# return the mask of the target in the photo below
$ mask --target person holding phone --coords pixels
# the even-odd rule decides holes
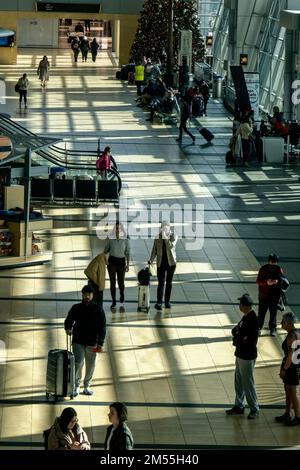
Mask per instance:
[[[163,298],[164,297],[165,308],[170,309],[171,307],[170,301],[172,286],[172,282],[176,267],[176,249],[177,237],[171,230],[169,221],[163,221],[158,235],[154,242],[149,263],[152,264],[156,258],[157,260],[157,275],[158,279],[157,296],[157,301],[155,305],[155,310],[162,310]],[[165,286],[165,292],[163,291]]]

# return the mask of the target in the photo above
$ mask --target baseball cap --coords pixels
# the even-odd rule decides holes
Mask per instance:
[[[250,306],[254,303],[250,295],[246,293],[244,294],[240,297],[238,299],[242,305],[246,306]]]
[[[90,285],[86,285],[82,288],[81,292],[83,293],[87,292],[88,293],[93,293],[93,290],[91,286]]]

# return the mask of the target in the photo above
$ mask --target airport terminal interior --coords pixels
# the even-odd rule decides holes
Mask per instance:
[[[38,254],[49,254],[49,263],[0,268],[0,337],[2,348],[0,366],[0,450],[38,450],[44,448],[43,430],[48,429],[66,406],[74,407],[94,449],[102,449],[108,424],[109,403],[118,401],[126,403],[128,410],[128,425],[134,437],[135,449],[271,449],[300,448],[299,428],[276,423],[274,417],[284,413],[285,393],[279,370],[283,355],[281,345],[287,333],[280,326],[282,311],[277,314],[278,329],[274,337],[266,327],[258,338],[258,354],[254,374],[260,412],[258,419],[248,420],[247,415],[227,416],[225,411],[235,404],[234,382],[235,360],[231,331],[241,318],[238,297],[247,292],[253,299],[256,313],[258,301],[257,273],[272,252],[279,256],[279,263],[290,282],[286,311],[300,316],[300,236],[300,156],[296,146],[279,162],[251,160],[248,166],[226,166],[225,157],[232,132],[233,113],[224,106],[223,97],[211,90],[206,116],[192,120],[189,129],[196,138],[195,145],[187,135],[178,145],[178,123],[147,121],[150,110],[136,106],[136,85],[115,78],[121,67],[113,50],[113,28],[106,17],[106,46],[99,51],[96,62],[79,60],[76,65],[68,43],[65,20],[60,22],[60,42],[55,48],[17,47],[16,63],[0,62],[0,80],[5,83],[5,96],[0,96],[0,110],[14,122],[42,138],[37,145],[44,145],[49,138],[64,152],[67,176],[97,176],[91,169],[96,162],[91,155],[87,162],[84,152],[110,146],[122,181],[119,204],[111,202],[67,204],[31,203],[32,208],[53,220],[51,226],[41,231],[33,229],[33,243]],[[103,351],[99,354],[91,387],[94,393],[61,400],[46,399],[46,371],[48,350],[66,347],[64,320],[72,305],[81,301],[81,289],[88,282],[83,270],[96,255],[103,252],[105,241],[122,202],[133,217],[143,214],[143,230],[158,234],[160,221],[154,219],[153,210],[159,205],[176,206],[176,214],[172,229],[180,234],[176,249],[177,263],[171,298],[172,309],[155,310],[157,281],[155,264],[150,283],[150,312],[137,311],[138,282],[137,273],[148,264],[153,243],[150,235],[132,237],[130,266],[125,281],[125,307],[112,310],[108,273],[103,304],[107,322],[107,333]],[[241,12],[239,29],[249,35],[234,46],[236,55],[249,51],[249,71],[258,72],[254,60],[259,60],[261,112],[271,114],[275,104],[291,120],[300,119],[299,105],[287,105],[285,80],[288,76],[285,51],[293,40],[293,66],[300,63],[300,9],[281,1],[266,2],[241,0],[239,4],[248,4],[247,15]],[[198,1],[203,36],[214,35],[214,45],[207,53],[214,59],[213,71],[220,76],[230,75],[223,65],[226,56],[232,64],[233,39],[230,30],[230,1]],[[183,208],[191,207],[200,231],[193,244],[184,231]],[[27,108],[20,108],[14,85],[24,72],[30,81]],[[46,86],[42,88],[36,72],[39,62],[46,54],[51,68]],[[283,10],[294,11],[299,29],[289,30],[280,24]],[[15,145],[23,148],[33,145],[31,135],[15,137]],[[207,143],[197,129],[202,125],[216,136],[211,143]],[[96,15],[91,28],[97,28],[98,38],[105,37],[100,15]],[[67,170],[72,149],[77,151],[78,170]],[[73,15],[73,25],[88,16]],[[293,79],[300,77],[299,64]]]

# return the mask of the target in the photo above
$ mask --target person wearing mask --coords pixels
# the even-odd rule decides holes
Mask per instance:
[[[155,305],[155,310],[162,310],[163,298],[164,293],[164,298],[165,308],[170,309],[171,307],[170,301],[172,286],[172,282],[176,267],[176,249],[177,237],[171,230],[169,221],[162,221],[161,228],[158,237],[155,239],[150,257],[149,264],[152,264],[156,258],[157,260],[157,275],[158,279],[157,296],[157,301]],[[166,283],[165,294],[164,292],[165,282]]]
[[[299,362],[300,335],[299,330],[296,329],[295,324],[297,320],[294,314],[290,312],[283,314],[281,325],[283,329],[287,331],[287,335],[282,344],[282,348],[284,353],[284,357],[281,366],[279,375],[283,382],[285,391],[286,407],[284,414],[280,416],[275,417],[275,421],[279,423],[283,423],[288,426],[300,425],[300,406],[297,394],[297,386],[299,385],[300,361]],[[290,412],[293,408],[294,412],[294,418],[292,419]]]
[[[269,308],[270,315],[269,324],[270,336],[276,336],[278,303],[281,295],[281,283],[283,274],[283,270],[278,264],[279,258],[275,253],[271,253],[268,257],[268,263],[261,267],[258,273],[256,281],[259,287],[258,298],[259,298],[258,317],[259,329],[261,333],[262,327],[263,329],[266,314]]]
[[[240,415],[244,414],[245,404],[245,398],[251,411],[248,413],[248,419],[255,419],[259,417],[259,410],[253,374],[257,356],[258,322],[256,314],[253,308],[253,301],[249,294],[243,294],[238,300],[240,301],[239,308],[243,315],[242,319],[232,330],[233,344],[235,348],[236,363],[235,368],[235,404],[232,409],[226,410],[226,415]]]
[[[39,65],[37,71],[38,76],[41,82],[41,86],[44,87],[45,87],[46,83],[49,79],[49,71],[50,65],[47,56],[44,56],[42,60],[39,63]]]
[[[24,106],[26,110],[27,108],[27,93],[30,84],[26,73],[24,73],[19,79],[17,83],[19,88],[19,106],[21,110],[22,97],[24,101]]]
[[[74,408],[68,407],[63,410],[60,417],[56,418],[49,434],[47,449],[50,450],[90,450],[91,446],[86,433],[78,423],[78,419],[77,414]]]
[[[106,437],[104,444],[104,449],[113,452],[117,452],[129,450],[133,450],[134,443],[132,434],[129,428],[125,422],[128,416],[126,404],[119,402],[114,402],[109,406],[109,410],[108,417],[111,424],[107,429]]]
[[[97,353],[103,352],[103,346],[106,334],[106,319],[105,314],[102,308],[93,302],[93,288],[89,285],[82,287],[82,302],[72,306],[65,320],[64,326],[67,334],[73,337],[72,343],[75,360],[75,396],[79,395],[80,391],[80,385],[82,377],[82,373],[84,362],[86,368],[84,380],[84,387],[83,394],[92,396],[93,392],[89,387],[95,370]]]
[[[124,309],[125,295],[125,273],[129,271],[130,253],[130,245],[129,240],[122,225],[118,222],[117,222],[110,236],[107,241],[104,251],[104,253],[108,255],[108,270],[110,281],[110,289],[112,300],[111,310],[116,309],[116,276],[120,293],[120,300],[121,308]]]

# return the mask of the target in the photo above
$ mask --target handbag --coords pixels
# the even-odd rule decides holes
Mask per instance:
[[[15,88],[15,92],[18,93],[19,93],[20,89],[20,87],[19,83],[16,83]]]

